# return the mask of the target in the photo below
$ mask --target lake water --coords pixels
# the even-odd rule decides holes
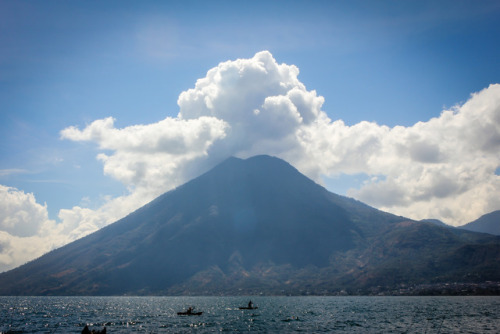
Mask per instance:
[[[80,333],[87,323],[90,329],[101,329],[105,325],[108,333],[200,333],[223,332],[318,333],[324,332],[333,333],[500,333],[500,297],[265,297],[252,297],[0,297],[0,333]],[[185,309],[189,306],[194,306],[196,311],[203,311],[202,316],[178,316],[177,312]],[[259,307],[255,310],[239,310],[238,306],[245,306],[250,299]]]

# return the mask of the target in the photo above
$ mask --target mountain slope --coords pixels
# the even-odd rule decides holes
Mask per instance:
[[[487,233],[495,235],[500,235],[500,210],[497,210],[482,216],[476,220],[467,224],[459,227],[463,229],[476,232]]]
[[[424,220],[420,220],[420,222],[427,222],[432,223],[438,226],[445,227],[453,228],[453,226],[447,224],[437,219],[422,219]]]
[[[304,176],[286,162],[267,156],[258,156],[245,160],[230,158],[207,173],[160,197],[128,216],[88,236],[47,254],[25,265],[0,275],[0,295],[108,295],[141,294],[232,294],[265,292],[271,294],[312,292],[317,293],[333,293],[340,289],[352,288],[365,289],[391,275],[390,284],[446,279],[457,280],[479,270],[478,280],[500,280],[498,254],[499,238],[465,231],[456,232],[426,223],[420,223],[379,211],[355,200],[333,194]],[[462,255],[465,246],[467,255],[476,260],[462,263],[457,270],[448,264]]]

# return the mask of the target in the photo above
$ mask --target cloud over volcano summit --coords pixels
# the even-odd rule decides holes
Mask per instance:
[[[129,192],[121,197],[109,199],[105,205],[95,210],[78,207],[62,210],[59,215],[61,222],[54,225],[53,234],[40,241],[58,246],[71,240],[57,236],[71,226],[73,231],[80,231],[71,235],[73,240],[112,222],[146,203],[162,193],[178,186],[212,167],[229,156],[247,157],[259,154],[273,155],[288,161],[303,173],[320,183],[324,177],[335,178],[345,175],[365,174],[367,180],[359,187],[350,189],[347,194],[380,209],[417,219],[433,217],[457,225],[471,221],[483,214],[500,208],[500,176],[495,172],[500,164],[500,84],[493,84],[472,95],[467,102],[441,112],[440,116],[408,126],[389,127],[366,121],[349,126],[335,116],[335,111],[323,112],[324,98],[314,90],[308,90],[298,78],[299,70],[296,66],[278,63],[269,51],[262,51],[250,58],[223,62],[208,71],[206,76],[198,80],[193,88],[181,93],[178,99],[179,111],[177,117],[168,117],[156,123],[136,125],[120,128],[115,127],[113,116],[93,121],[82,129],[74,125],[61,130],[61,138],[77,142],[85,141],[95,143],[101,151],[97,157],[103,164],[104,173],[123,183]],[[6,229],[1,239],[23,238]],[[4,191],[6,202],[18,192]],[[43,207],[35,202],[37,218]],[[13,244],[4,242],[2,253],[7,254],[6,245]],[[13,259],[2,261],[11,267]],[[42,221],[48,221],[43,214]]]

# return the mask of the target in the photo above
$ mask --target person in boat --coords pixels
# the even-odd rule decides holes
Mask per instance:
[[[189,307],[186,312],[188,314],[192,314],[193,310],[193,308],[191,307]]]
[[[248,304],[248,308],[251,309],[253,308],[253,304],[251,300],[250,300]]]
[[[105,327],[101,330],[89,330],[88,325],[85,325],[84,329],[82,330],[82,334],[106,334],[106,327]]]

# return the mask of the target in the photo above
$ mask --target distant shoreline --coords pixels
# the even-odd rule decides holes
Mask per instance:
[[[489,281],[482,283],[460,283],[456,282],[450,283],[417,284],[413,285],[402,284],[398,287],[374,287],[367,289],[348,289],[337,291],[325,291],[321,292],[301,291],[282,291],[281,293],[268,291],[267,292],[257,291],[243,291],[240,293],[226,293],[205,291],[203,292],[164,294],[134,294],[112,295],[88,295],[84,294],[64,295],[0,295],[0,297],[238,297],[251,296],[274,297],[283,297],[292,296],[296,297],[305,296],[317,297],[356,296],[423,296],[500,296],[500,282],[496,281]]]

